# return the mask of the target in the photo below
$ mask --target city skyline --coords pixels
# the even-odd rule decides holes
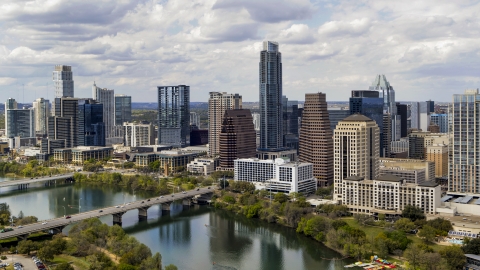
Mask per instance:
[[[0,36],[0,59],[2,59],[0,83],[0,99],[14,98],[20,102],[28,102],[40,97],[52,100],[55,94],[51,74],[53,65],[71,65],[74,75],[76,97],[90,97],[89,88],[94,81],[121,94],[132,95],[133,100],[145,103],[155,97],[156,86],[184,83],[195,89],[197,94],[192,96],[192,101],[207,101],[209,91],[227,86],[229,91],[241,94],[245,102],[256,101],[258,83],[255,78],[258,55],[263,40],[279,41],[284,55],[284,95],[294,100],[301,100],[305,93],[326,92],[329,101],[345,100],[353,89],[367,90],[376,74],[385,74],[396,91],[396,100],[425,100],[434,95],[438,101],[449,101],[452,94],[478,87],[479,80],[474,74],[478,57],[475,52],[477,25],[470,23],[480,8],[479,3],[457,5],[447,2],[435,4],[435,9],[430,2],[415,3],[404,1],[400,3],[388,3],[377,1],[366,3],[305,1],[281,1],[276,6],[284,12],[272,14],[262,12],[270,3],[249,1],[213,1],[180,4],[170,1],[140,3],[131,1],[107,3],[92,14],[90,7],[94,2],[48,3],[44,6],[36,2],[27,6],[24,2],[8,1],[4,3],[10,8],[0,11],[0,21],[6,30]],[[75,19],[60,15],[74,9],[79,13]],[[188,10],[189,17],[179,15]],[[83,20],[93,16],[99,19]],[[22,92],[25,87],[25,100]]]

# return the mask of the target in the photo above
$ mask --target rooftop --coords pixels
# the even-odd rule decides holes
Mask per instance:
[[[418,186],[433,187],[435,187],[439,185],[436,182],[432,181],[426,181],[418,183]]]
[[[360,177],[355,175],[351,175],[343,179],[345,180],[356,181],[360,181],[364,180],[364,177]]]
[[[389,174],[383,174],[376,178],[375,180],[382,181],[399,182],[404,180],[403,178]]]
[[[373,121],[373,120],[361,114],[356,113],[349,116],[342,120],[343,121],[354,121],[358,122]]]

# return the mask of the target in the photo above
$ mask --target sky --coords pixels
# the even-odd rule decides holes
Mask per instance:
[[[283,65],[283,94],[292,100],[304,100],[304,93],[325,92],[329,101],[347,101],[351,90],[368,89],[376,74],[384,74],[396,91],[396,99],[400,101],[451,101],[453,94],[479,87],[480,55],[480,1],[458,0],[387,1],[381,0],[180,0],[115,0],[111,1],[95,0],[1,0],[0,5],[0,102],[12,97],[21,102],[32,102],[36,97],[53,98],[52,72],[55,64],[72,65],[76,97],[92,97],[91,88],[95,80],[97,86],[114,89],[115,93],[131,95],[134,102],[157,102],[156,85],[190,85],[192,101],[208,101],[208,92],[217,91],[242,94],[244,101],[258,101],[258,75],[260,52],[264,40],[279,41]]]

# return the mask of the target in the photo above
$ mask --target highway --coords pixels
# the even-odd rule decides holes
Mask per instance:
[[[1,182],[0,183],[0,188],[10,186],[14,186],[24,184],[28,184],[53,180],[56,180],[69,178],[73,177],[73,173],[67,173],[65,174],[60,175],[56,175],[49,177],[39,177],[31,179],[28,178],[15,180],[9,180]]]
[[[120,205],[104,208],[72,215],[70,219],[66,219],[65,217],[57,218],[23,226],[23,228],[14,227],[13,231],[2,233],[0,233],[0,239],[6,239],[18,236],[24,236],[36,232],[43,231],[69,225],[71,223],[79,222],[79,221],[93,217],[97,217],[122,213],[132,210],[164,203],[168,203],[186,198],[194,197],[196,195],[201,195],[213,192],[213,186],[211,189],[205,188],[201,188],[198,190],[192,190],[185,193],[187,194],[179,193],[164,195],[164,198],[158,197],[150,198],[150,202],[146,199],[133,202],[124,205]],[[43,222],[47,222],[47,224],[42,224]]]

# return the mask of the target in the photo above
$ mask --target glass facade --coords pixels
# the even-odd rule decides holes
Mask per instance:
[[[115,95],[115,125],[120,126],[122,126],[124,122],[131,122],[132,120],[132,107],[131,96],[121,95]]]
[[[259,98],[260,102],[260,149],[278,149],[283,147],[283,115],[282,92],[282,69],[281,54],[279,51],[278,43],[269,41],[265,41],[263,45],[263,49],[260,54],[259,73],[259,78],[260,94]]]
[[[449,115],[451,114],[449,154],[450,159],[449,164],[449,191],[467,193],[480,193],[480,155],[477,155],[480,151],[480,96],[477,89],[473,90],[466,90],[464,95],[454,95],[452,104],[450,104]]]
[[[78,111],[78,144],[81,146],[105,146],[106,141],[105,140],[106,136],[105,131],[105,124],[103,121],[103,104],[96,103],[92,100],[79,100]]]
[[[181,85],[177,86],[158,86],[158,144],[164,144],[182,147],[190,145],[190,129],[189,125],[190,119],[190,87],[185,85]]]

